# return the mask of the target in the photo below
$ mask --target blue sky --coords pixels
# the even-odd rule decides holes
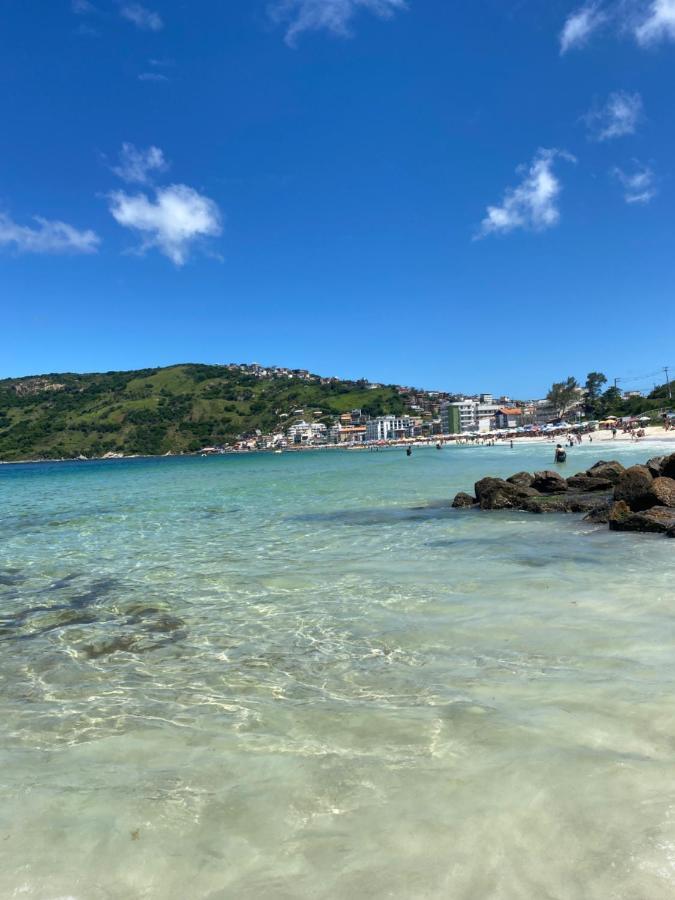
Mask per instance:
[[[258,361],[333,374],[460,391],[494,391],[520,397],[542,395],[553,381],[599,368],[629,387],[650,387],[660,366],[674,365],[674,268],[675,0],[616,0],[612,4],[538,0],[148,0],[142,4],[120,0],[0,0],[0,161],[0,309],[3,333],[0,377],[55,371],[91,371],[199,362]]]

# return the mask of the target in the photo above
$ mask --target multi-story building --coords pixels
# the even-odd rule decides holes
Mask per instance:
[[[503,407],[498,412],[496,416],[496,427],[499,429],[505,429],[519,426],[522,424],[523,414],[522,409],[515,407]]]
[[[466,400],[443,403],[441,407],[441,426],[443,434],[457,434],[478,431],[478,403],[473,400]]]
[[[340,422],[331,427],[329,431],[329,440],[333,443],[337,444],[352,443],[363,443],[366,439],[366,426],[359,425],[343,424]]]
[[[369,420],[366,424],[366,441],[393,440],[400,439],[406,437],[413,436],[414,426],[414,421],[409,417],[388,415],[379,417]]]
[[[287,435],[290,442],[296,444],[307,444],[326,443],[327,429],[325,424],[321,423],[309,423],[302,421],[289,427],[287,431]]]

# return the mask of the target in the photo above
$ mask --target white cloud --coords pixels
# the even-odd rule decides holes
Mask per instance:
[[[294,46],[299,35],[306,31],[327,30],[341,36],[349,36],[351,21],[359,10],[366,10],[382,18],[389,18],[396,12],[407,8],[407,0],[274,0],[269,7],[269,13],[275,22],[285,24],[287,29],[285,39],[287,44]]]
[[[560,182],[552,169],[557,158],[575,161],[569,153],[554,149],[539,149],[529,167],[521,167],[518,171],[523,171],[524,177],[517,187],[507,189],[501,206],[489,206],[477,237],[483,237],[495,233],[507,233],[519,228],[542,231],[552,227],[558,223],[560,216],[557,202],[562,189]]]
[[[191,246],[202,238],[219,236],[222,232],[221,215],[216,203],[188,186],[181,184],[156,189],[154,200],[142,193],[132,196],[122,191],[113,192],[109,196],[111,214],[121,226],[140,232],[142,239],[140,254],[151,248],[157,249],[180,267],[187,261]]]
[[[662,41],[671,40],[675,41],[675,0],[591,0],[586,0],[585,4],[568,17],[560,37],[562,54],[573,48],[585,45],[592,34],[604,25],[608,25],[617,36],[631,34],[641,46],[646,47]]]
[[[647,45],[659,42],[661,40],[675,40],[675,0],[654,0],[650,3],[646,18],[634,28],[635,37],[641,45]]]
[[[560,35],[561,54],[573,48],[585,45],[593,33],[607,21],[607,16],[598,2],[592,2],[580,8],[569,16]]]
[[[169,81],[168,77],[160,73],[154,72],[143,72],[138,75],[138,80],[144,82],[165,83]]]
[[[158,31],[162,29],[164,24],[159,14],[137,3],[130,3],[122,6],[120,12],[121,16],[134,24],[139,28],[143,30]]]
[[[642,165],[636,162],[636,167],[633,172],[628,173],[616,166],[612,171],[613,176],[617,179],[624,189],[624,198],[627,204],[645,204],[651,201],[656,195],[655,175],[651,167]]]
[[[101,240],[93,230],[80,230],[66,223],[55,220],[49,220],[39,216],[34,217],[37,226],[18,225],[6,213],[0,213],[0,247],[11,246],[22,252],[53,254],[89,254],[97,252]]]
[[[634,134],[642,114],[643,108],[642,98],[639,93],[630,93],[623,91],[618,91],[609,95],[608,99],[604,106],[592,110],[584,116],[589,132],[589,137],[597,142]]]
[[[165,172],[169,167],[161,149],[153,146],[143,150],[130,143],[124,142],[121,149],[119,165],[112,168],[113,172],[120,178],[128,183],[147,184],[151,182],[151,174]]]

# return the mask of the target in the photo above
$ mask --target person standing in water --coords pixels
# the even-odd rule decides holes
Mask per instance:
[[[555,463],[562,463],[566,462],[566,453],[561,444],[557,444],[555,452],[554,459]]]

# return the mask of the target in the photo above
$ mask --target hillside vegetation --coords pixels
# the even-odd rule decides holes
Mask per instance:
[[[99,456],[111,451],[129,454],[156,454],[196,450],[205,445],[222,445],[259,430],[265,434],[285,427],[292,421],[294,409],[304,409],[309,420],[330,422],[339,414],[358,407],[370,415],[404,412],[404,404],[394,386],[371,388],[364,382],[304,380],[279,377],[260,377],[224,366],[185,364],[166,368],[96,374],[54,374],[0,381],[0,459],[5,460]]]

